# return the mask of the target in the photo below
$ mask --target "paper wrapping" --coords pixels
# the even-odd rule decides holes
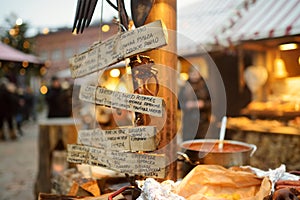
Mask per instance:
[[[215,165],[198,165],[184,178],[177,188],[176,191],[177,194],[184,197],[188,200],[222,200],[226,199],[235,200],[261,200],[269,194],[271,188],[271,184],[268,178],[259,178],[254,174],[250,172],[242,170],[237,170],[227,169],[221,166]]]

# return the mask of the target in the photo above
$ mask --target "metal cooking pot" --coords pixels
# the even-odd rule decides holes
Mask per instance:
[[[184,171],[191,170],[195,166],[199,164],[213,164],[220,165],[226,167],[238,166],[245,165],[249,164],[251,155],[252,156],[257,149],[256,145],[232,140],[224,140],[224,147],[223,151],[218,151],[216,150],[220,140],[212,139],[198,139],[196,140],[191,140],[181,143],[182,152],[178,152],[178,161],[184,161],[188,166],[183,167],[186,169]]]

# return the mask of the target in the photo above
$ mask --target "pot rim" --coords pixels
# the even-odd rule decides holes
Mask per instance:
[[[194,140],[188,140],[181,143],[180,146],[183,149],[191,151],[196,151],[201,152],[201,149],[199,150],[193,150],[183,146],[187,144],[202,143],[206,143],[204,142],[211,143],[218,143],[219,141],[219,139],[196,139]],[[257,150],[257,146],[256,145],[243,142],[234,140],[224,140],[224,143],[234,144],[243,146],[248,147],[249,147],[249,150],[237,151],[240,152],[249,152],[247,151],[252,150],[250,154],[251,157],[255,152]],[[202,151],[203,152],[212,153],[216,153],[211,151],[207,152],[207,151]],[[236,153],[234,152],[229,152],[232,153]],[[220,153],[219,151],[218,153]]]

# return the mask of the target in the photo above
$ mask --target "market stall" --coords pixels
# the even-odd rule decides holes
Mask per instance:
[[[299,170],[299,147],[299,127],[298,123],[299,111],[298,105],[299,97],[299,57],[300,53],[298,44],[299,42],[299,32],[298,28],[299,20],[297,9],[299,6],[299,1],[290,1],[281,5],[271,1],[266,2],[262,1],[258,1],[253,4],[249,4],[249,8],[248,12],[241,12],[241,18],[235,21],[231,27],[224,28],[224,38],[218,37],[220,43],[222,40],[224,45],[235,46],[240,55],[239,60],[240,79],[239,83],[240,91],[245,90],[245,86],[249,88],[252,94],[252,101],[240,111],[239,116],[234,117],[229,120],[228,129],[229,133],[228,138],[256,144],[259,148],[252,160],[251,164],[263,169],[274,168],[282,163],[286,164],[289,170]],[[267,154],[268,159],[264,159]]]
[[[132,1],[133,23],[137,26],[132,30],[129,25],[124,2],[119,0],[116,6],[109,1],[111,6],[118,10],[120,19],[120,32],[107,40],[95,43],[85,51],[69,59],[72,78],[79,80],[87,78],[84,84],[76,84],[80,88],[75,95],[81,101],[93,107],[94,113],[90,113],[92,122],[87,126],[81,126],[77,131],[77,140],[75,144],[67,144],[67,162],[77,165],[75,170],[59,174],[61,182],[55,181],[56,187],[53,194],[39,193],[39,199],[84,199],[88,200],[105,199],[191,199],[209,200],[218,199],[248,199],[248,200],[281,198],[285,195],[294,198],[299,198],[298,187],[300,183],[299,172],[288,173],[285,164],[277,166],[268,171],[263,171],[260,164],[255,168],[251,166],[240,166],[251,164],[253,156],[263,143],[252,144],[253,140],[241,142],[242,138],[236,134],[227,136],[237,140],[224,140],[226,128],[226,123],[222,123],[219,140],[193,140],[185,142],[179,148],[176,139],[177,129],[177,121],[176,112],[177,108],[176,89],[176,65],[177,61],[176,48],[176,36],[174,32],[176,25],[176,1]],[[106,88],[102,83],[100,77],[109,66],[124,60],[131,72],[128,84],[132,84],[132,90],[121,90]],[[104,129],[99,124],[95,116],[100,106],[115,110],[117,114],[125,110],[131,114],[131,124],[124,126],[108,126]],[[78,10],[75,18],[74,29],[77,33],[82,32],[89,23],[93,10],[88,13],[84,6],[94,8],[97,1],[89,1],[88,5],[78,0]],[[178,153],[183,158],[180,162],[192,164],[181,180],[177,181],[177,172],[182,170],[178,165],[179,159],[176,151],[183,151]],[[98,77],[94,80],[89,75],[95,72]],[[147,10],[140,10],[138,6],[146,6]],[[228,124],[228,129],[233,127],[232,122]],[[57,187],[64,185],[63,189]],[[108,184],[113,180],[114,184]]]
[[[0,60],[3,61],[21,62],[27,62],[37,64],[43,64],[43,62],[37,57],[31,54],[27,54],[22,52],[7,45],[1,42],[0,43]]]

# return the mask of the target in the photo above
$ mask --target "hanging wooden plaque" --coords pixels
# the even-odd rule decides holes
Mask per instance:
[[[136,94],[125,93],[123,92],[114,91],[99,87],[90,85],[82,85],[80,90],[79,99],[88,102],[100,105],[108,106],[114,108],[124,109],[130,111],[132,111],[159,117],[162,117],[163,111],[163,99],[160,97]]]
[[[166,166],[166,158],[164,154],[137,153],[127,152],[121,152],[109,150],[100,149],[100,148],[78,145],[73,144],[68,146],[68,152],[67,161],[70,162],[80,164],[86,164],[98,166],[104,166],[111,169],[121,173],[127,173],[131,175],[139,175],[147,177],[164,178],[166,174],[165,168]]]
[[[99,70],[101,70],[108,66],[118,62],[126,58],[136,54],[158,48],[163,46],[167,44],[167,32],[165,26],[161,20],[157,20],[144,26],[126,32],[122,32],[112,37],[105,41],[96,43],[83,53],[76,55],[69,60],[71,73],[72,77],[75,78],[83,76]]]
[[[152,151],[156,150],[156,141],[155,143],[156,135],[156,127],[152,126],[140,126],[136,127],[130,127],[108,130],[97,129],[91,130],[80,130],[78,133],[78,139],[77,144],[81,144],[81,145],[97,147],[107,149],[118,151],[129,151],[133,152],[142,151]]]

